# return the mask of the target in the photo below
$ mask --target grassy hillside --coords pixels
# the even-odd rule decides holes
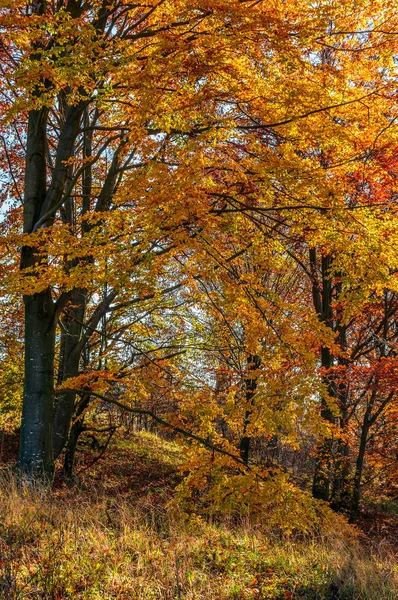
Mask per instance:
[[[18,487],[10,474],[2,472],[0,490],[0,598],[9,600],[24,599],[138,600],[163,599],[209,600],[266,599],[335,599],[392,600],[398,598],[398,569],[393,544],[385,540],[371,541],[361,533],[356,539],[348,540],[339,534],[301,539],[279,535],[267,529],[267,515],[257,524],[250,523],[249,519],[223,519],[188,515],[176,506],[170,506],[174,488],[179,479],[178,468],[181,458],[178,446],[147,433],[135,434],[130,441],[118,441],[112,452],[90,469],[88,460],[80,462],[78,485],[73,488],[56,487],[50,494],[28,485]]]

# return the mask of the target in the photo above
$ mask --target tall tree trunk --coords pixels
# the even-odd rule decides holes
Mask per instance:
[[[314,307],[319,317],[328,327],[333,329],[332,296],[332,280],[330,270],[332,263],[332,259],[330,255],[322,256],[321,263],[321,285],[317,273],[317,260],[316,249],[310,249],[310,266],[313,279],[312,284],[312,290]],[[314,498],[328,501],[330,496],[330,465],[332,446],[332,439],[325,439],[321,444],[317,452],[312,489],[312,494]],[[334,358],[328,347],[321,347],[321,366],[327,370],[333,366]],[[322,399],[321,410],[321,418],[330,423],[334,423],[334,416],[326,400]],[[334,383],[325,376],[325,383],[330,397],[336,397],[336,391]]]
[[[316,459],[315,470],[313,479],[312,494],[314,498],[326,501],[328,501],[330,496],[330,465],[332,450],[332,438],[325,438],[318,449]],[[334,416],[326,401],[322,399],[321,418],[330,423],[334,423]],[[333,358],[328,348],[322,348],[322,367],[329,369],[333,364]],[[327,380],[328,395],[332,397],[336,394],[333,383]]]
[[[331,496],[331,506],[335,511],[347,513],[350,509],[351,501],[351,487],[352,483],[350,462],[351,448],[346,440],[347,426],[347,400],[345,390],[340,390],[338,396],[340,403],[340,431],[343,437],[337,441],[335,455],[335,462],[333,476],[333,480]]]
[[[46,478],[51,477],[53,466],[54,376],[55,330],[58,317],[69,298],[69,292],[63,292],[55,304],[52,299],[51,288],[31,296],[25,295],[25,381],[19,457],[18,464],[21,470],[37,475],[44,474]],[[70,164],[79,130],[81,119],[89,104],[86,91],[82,89],[82,98],[78,103],[67,105],[61,101],[58,105],[62,113],[57,146],[50,176],[47,172],[46,156],[47,146],[47,125],[49,109],[43,101],[43,108],[30,110],[28,120],[27,144],[25,168],[24,203],[24,233],[32,233],[43,227],[51,227],[57,213],[71,199],[64,196],[70,170]],[[48,257],[34,247],[27,246],[22,249],[21,260],[21,269],[34,278],[39,271],[39,267],[44,266]],[[111,8],[104,3],[92,23],[99,36],[103,34]],[[83,177],[83,211],[90,210],[91,166],[88,164]],[[42,77],[33,88],[32,97],[38,106],[44,90],[53,84]],[[73,18],[79,18],[86,8],[81,2],[69,1],[66,8]],[[43,16],[46,12],[47,2],[43,0],[30,5],[30,14]],[[42,61],[43,40],[33,42],[31,60]],[[111,184],[118,173],[118,164],[114,165],[115,172],[109,179],[107,191],[102,196],[103,204],[113,191]],[[84,149],[85,158],[90,158],[92,134],[88,134]],[[71,398],[66,402],[65,421],[69,429]],[[78,358],[69,354],[71,369],[75,375]],[[62,442],[62,436],[56,436],[57,451]],[[57,424],[64,420],[57,413]]]
[[[87,289],[75,289],[72,294],[69,310],[62,323],[60,362],[58,373],[59,384],[69,378],[79,376],[79,365],[83,349],[80,341],[83,329],[82,324],[85,318]],[[76,394],[72,392],[67,392],[56,397],[54,421],[54,456],[58,457],[67,442],[75,405]],[[82,174],[82,215],[90,211],[92,188],[92,167],[89,160]],[[89,130],[84,133],[83,148],[83,159],[86,160],[92,157],[92,143],[93,131],[90,126],[89,106],[84,109],[84,127]],[[64,208],[64,221],[74,228],[74,207],[70,198]],[[91,229],[85,220],[82,224],[82,234],[84,235]],[[92,262],[93,258],[89,257],[80,262]],[[71,266],[76,266],[77,262]]]
[[[333,509],[339,512],[348,512],[350,508],[351,485],[350,468],[350,447],[347,440],[348,422],[348,400],[349,386],[344,373],[344,377],[337,387],[337,396],[340,411],[339,424],[341,437],[337,442],[336,447],[331,498],[331,505]],[[339,333],[338,338],[339,345],[343,351],[347,351],[347,335],[346,326],[341,324],[338,318],[337,327]],[[347,358],[343,356],[338,356],[338,365],[342,367],[347,367],[349,362]],[[342,287],[340,283],[336,285],[336,291],[338,295],[342,292]],[[340,273],[337,277],[341,277]]]
[[[69,378],[78,376],[81,353],[81,349],[79,345],[82,329],[82,323],[84,318],[86,302],[85,290],[76,289],[73,293],[71,300],[71,307],[68,314],[62,321],[63,330],[61,334],[61,352],[58,379],[59,383]],[[74,409],[76,395],[72,390],[59,395],[56,399],[54,418],[54,432],[53,439],[54,457],[57,458],[64,448],[67,441]]]
[[[71,426],[66,448],[64,461],[63,472],[64,479],[70,484],[72,484],[74,480],[74,467],[77,444],[80,435],[84,428],[84,411],[89,404],[90,400],[89,394],[82,397],[77,407],[74,423]]]
[[[38,293],[24,296],[25,318],[25,368],[24,391],[18,464],[18,468],[23,472],[48,479],[52,477],[53,466],[52,437],[53,406],[54,398],[54,363],[56,318],[55,317],[55,305],[52,299],[51,290],[48,288]],[[24,205],[24,233],[30,233],[42,210],[46,196],[46,136],[47,110],[42,109],[29,112],[25,172]],[[41,256],[35,248],[26,246],[22,249],[21,260],[21,270],[28,270],[30,275],[34,275],[36,270],[46,259]]]
[[[249,355],[247,362],[248,375],[245,380],[246,395],[246,408],[243,429],[243,434],[240,443],[240,457],[244,464],[248,466],[251,441],[251,436],[247,435],[247,431],[251,421],[252,411],[253,413],[254,399],[257,388],[257,374],[253,375],[250,373],[257,370],[260,366],[260,357],[257,355]]]
[[[25,298],[25,376],[18,465],[19,469],[26,473],[46,479],[51,479],[53,472],[53,447],[52,439],[54,391],[54,366],[55,332],[54,305],[51,298],[51,292],[48,290]]]
[[[350,522],[354,524],[357,520],[359,515],[360,498],[363,469],[365,455],[368,438],[370,423],[368,411],[366,411],[363,422],[358,453],[354,478],[350,516]]]
[[[77,445],[78,440],[83,429],[83,420],[79,420],[73,424],[71,428],[66,448],[63,469],[63,477],[66,482],[71,486],[74,482],[74,471],[75,457]]]
[[[349,512],[350,507],[351,485],[350,460],[350,448],[347,442],[340,439],[337,444],[336,453],[335,465],[333,477],[333,482],[331,496],[331,506],[335,511],[345,513]],[[343,424],[341,428],[344,432],[345,428]]]

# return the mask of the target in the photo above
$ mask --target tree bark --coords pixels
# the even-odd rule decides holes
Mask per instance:
[[[53,473],[53,445],[52,440],[54,389],[54,359],[55,337],[54,305],[52,301],[50,290],[25,298],[25,377],[23,406],[21,423],[18,468],[25,473],[47,480],[51,480]]]
[[[25,380],[18,468],[27,473],[51,479],[53,470],[53,432],[55,331],[58,315],[56,305],[52,299],[52,289],[48,288],[36,294],[24,296],[25,312]],[[51,207],[55,206],[62,194],[66,176],[66,169],[61,158],[70,156],[73,149],[72,137],[77,135],[78,122],[80,117],[77,111],[71,124],[71,110],[63,133],[65,144],[59,148],[51,186],[47,190],[46,179],[46,138],[47,108],[39,111],[31,111],[29,115],[25,175],[24,206],[24,233],[30,233],[40,226],[51,225],[54,215],[49,216]],[[36,277],[36,269],[46,263],[48,256],[29,246],[22,248],[21,259],[21,269],[26,270],[29,275]]]
[[[312,494],[314,498],[326,501],[328,501],[330,496],[330,465],[332,449],[332,440],[326,437],[321,444],[318,450],[316,458],[315,470],[313,479]],[[321,357],[322,367],[329,369],[333,364],[333,358],[328,348],[322,348]],[[334,423],[334,417],[330,409],[325,400],[322,400],[321,415],[322,419],[331,423]],[[329,396],[335,396],[335,391],[332,382],[326,380]]]
[[[66,483],[70,485],[73,485],[75,479],[74,474],[74,469],[76,449],[78,440],[81,433],[83,429],[83,424],[81,421],[77,421],[71,427],[65,454],[63,469],[63,477]]]
[[[336,389],[340,412],[339,424],[342,437],[337,441],[334,465],[333,480],[331,495],[331,507],[338,512],[349,512],[350,508],[351,492],[350,461],[350,447],[347,440],[348,422],[348,401],[349,385],[345,373],[343,378],[339,383]],[[347,329],[346,325],[341,325],[339,318],[337,322],[338,337],[338,341],[342,350],[347,351]],[[338,356],[338,366],[347,368],[349,362],[347,358],[343,356]],[[339,282],[336,286],[337,295],[341,294],[342,290],[342,286]],[[337,274],[340,279],[342,274]]]
[[[84,348],[79,344],[83,330],[82,324],[85,318],[87,289],[75,289],[72,294],[69,310],[62,323],[60,362],[58,372],[58,384],[69,378],[78,376],[80,359]],[[75,406],[76,393],[71,392],[59,395],[56,399],[54,422],[54,456],[58,457],[68,440],[68,436]],[[82,215],[90,211],[92,188],[92,164],[88,162],[82,174]],[[92,157],[92,145],[93,129],[84,132],[83,149],[83,159],[86,160]],[[64,221],[73,227],[74,209],[71,198],[70,212],[65,205]],[[90,124],[89,107],[87,106],[84,112],[84,127],[89,128]],[[86,221],[82,222],[82,235],[86,234],[90,228]],[[92,262],[93,258],[89,257],[80,262]],[[73,468],[73,457],[71,469]],[[68,449],[70,450],[68,441]]]
[[[361,483],[363,471],[364,460],[368,438],[370,424],[368,411],[365,412],[360,440],[359,450],[358,453],[354,478],[350,516],[350,522],[354,523],[358,520],[359,512],[361,487]]]
[[[81,350],[78,344],[81,337],[82,327],[85,311],[86,299],[84,290],[76,289],[73,293],[71,300],[70,314],[63,319],[63,330],[61,336],[61,352],[58,376],[58,381],[63,382],[69,378],[78,376],[81,354]],[[53,439],[54,457],[57,458],[64,448],[67,441],[74,409],[76,394],[71,391],[63,394],[56,398],[54,417],[54,434]]]
[[[333,329],[332,298],[332,281],[330,271],[332,260],[330,255],[322,256],[321,263],[321,286],[319,282],[317,272],[317,262],[316,249],[310,249],[310,266],[313,279],[312,284],[312,290],[314,307],[320,320],[324,322],[329,327]],[[330,465],[332,446],[332,439],[325,439],[321,444],[317,453],[313,480],[312,491],[313,498],[328,501],[330,496]],[[321,347],[321,366],[327,370],[333,366],[334,358],[328,347]],[[334,423],[334,416],[326,401],[322,398],[321,409],[321,418],[330,423]],[[336,397],[336,392],[334,383],[325,376],[325,383],[330,397]]]
[[[38,293],[24,296],[25,324],[25,368],[24,389],[18,468],[25,473],[47,479],[51,479],[53,470],[52,435],[54,388],[55,316],[55,305],[52,299],[51,290],[48,288]],[[42,109],[29,112],[25,174],[24,203],[24,233],[30,233],[39,217],[46,198],[46,137],[47,109]],[[21,269],[34,276],[36,268],[46,260],[32,247],[24,246],[21,255]]]
[[[83,413],[90,401],[90,397],[89,394],[82,397],[77,407],[75,420],[71,427],[66,448],[63,469],[63,474],[65,481],[69,484],[73,484],[74,480],[74,469],[75,457],[78,439],[84,428],[84,417]]]
[[[18,465],[20,470],[50,478],[53,470],[53,425],[56,431],[55,448],[56,454],[64,445],[73,410],[74,393],[58,404],[54,423],[54,374],[55,330],[59,314],[70,296],[70,292],[64,292],[56,303],[52,300],[52,291],[50,287],[39,293],[25,296],[25,379],[22,421]],[[45,101],[42,108],[30,110],[28,118],[27,144],[25,168],[24,207],[24,233],[33,233],[44,227],[51,228],[58,210],[62,210],[70,200],[69,177],[71,172],[70,159],[73,155],[82,117],[85,112],[87,125],[89,101],[86,90],[82,88],[81,99],[76,103],[66,104],[66,96],[61,91],[58,106],[61,113],[59,133],[51,174],[47,171],[46,154],[48,149],[47,126],[49,109]],[[21,269],[34,280],[48,259],[44,250],[40,251],[34,247],[27,246],[22,249]],[[84,343],[78,340],[76,351],[72,349],[78,336],[78,325],[62,346],[65,353],[65,369],[62,377],[76,375],[79,361]],[[90,210],[91,187],[92,183],[91,160],[83,172],[83,212]],[[113,9],[104,2],[92,22],[100,37],[104,33],[108,17]],[[53,84],[43,76],[33,88],[32,96],[39,107],[43,89],[51,88]],[[78,18],[88,7],[83,3],[74,0],[67,3],[66,9],[73,18]],[[42,60],[43,40],[33,42],[31,60],[37,60],[39,65]],[[92,157],[92,133],[86,133],[83,152],[85,159]],[[43,1],[31,4],[30,14],[45,15],[47,4]],[[115,188],[110,185],[114,180],[114,176],[109,183],[105,201]]]
[[[240,447],[239,447],[241,459],[245,465],[248,465],[249,459],[251,441],[251,437],[247,435],[247,430],[250,424],[254,403],[254,399],[257,388],[257,375],[251,375],[251,371],[256,371],[260,366],[260,358],[256,355],[249,355],[247,362],[248,375],[245,381],[246,393],[246,409],[243,427],[243,434],[240,443]]]

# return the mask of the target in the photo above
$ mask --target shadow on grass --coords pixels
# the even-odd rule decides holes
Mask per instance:
[[[328,585],[316,585],[312,584],[308,585],[304,585],[294,590],[294,592],[289,593],[274,599],[277,600],[285,600],[289,599],[293,600],[353,600],[359,597],[358,592],[352,589],[350,590],[344,586],[344,588],[340,585],[334,582]]]

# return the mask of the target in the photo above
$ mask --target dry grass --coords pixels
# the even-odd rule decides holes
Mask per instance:
[[[392,547],[386,544],[364,546],[358,541],[348,541],[339,535],[302,540],[286,539],[266,531],[266,524],[255,526],[244,520],[238,523],[215,522],[167,508],[172,488],[166,482],[172,479],[179,453],[173,445],[145,433],[133,442],[134,460],[125,447],[122,452],[126,459],[119,488],[109,472],[102,483],[92,481],[87,472],[79,487],[72,490],[61,488],[49,493],[30,484],[18,485],[11,476],[3,475],[0,482],[0,598],[9,600],[26,599],[138,600],[163,599],[207,600],[246,599],[335,599],[392,600],[398,598],[398,579],[397,564]],[[110,467],[105,463],[101,468],[105,474]],[[92,476],[98,477],[100,465]]]

